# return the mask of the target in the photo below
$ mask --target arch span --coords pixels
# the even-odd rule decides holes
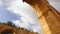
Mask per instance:
[[[60,13],[56,12],[58,11],[52,7],[47,0],[23,0],[23,2],[27,2],[36,12],[38,16],[38,20],[39,19],[42,30],[43,34],[54,34],[58,33],[59,34],[58,32],[60,32]]]

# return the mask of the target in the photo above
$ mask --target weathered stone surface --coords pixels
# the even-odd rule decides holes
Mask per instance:
[[[60,13],[58,13],[58,11],[51,6],[47,1],[48,0],[22,0],[28,3],[33,9],[35,9],[39,19],[42,30],[43,34],[60,34]]]
[[[30,31],[23,28],[18,28],[10,26],[9,25],[0,23],[0,34],[4,34],[5,33],[6,34],[7,33],[19,34],[31,34],[31,33]],[[37,34],[39,33],[35,33],[33,31],[32,34]],[[10,32],[8,32],[8,31],[9,31]]]

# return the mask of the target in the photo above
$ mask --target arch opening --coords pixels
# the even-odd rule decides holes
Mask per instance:
[[[12,34],[14,33],[10,30],[4,30],[0,33],[3,34]]]

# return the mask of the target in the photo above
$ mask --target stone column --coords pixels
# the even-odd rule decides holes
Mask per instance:
[[[23,1],[28,3],[36,12],[38,16],[38,20],[39,19],[42,30],[43,34],[60,34],[60,13],[58,13],[58,11],[51,6],[47,1],[48,0],[23,0]]]

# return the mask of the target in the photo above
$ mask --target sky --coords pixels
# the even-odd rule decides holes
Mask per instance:
[[[59,13],[60,11],[60,0],[48,0],[51,5],[57,10],[58,10]]]
[[[39,21],[37,15],[30,5],[29,5],[26,3],[24,2],[23,4],[22,0],[0,0],[0,22],[3,22],[12,21],[13,23],[14,24],[18,27],[24,28],[29,30],[32,31],[40,33],[42,33],[42,32]],[[59,11],[60,11],[60,6],[59,8],[60,4],[60,0],[48,0],[50,4],[54,7]]]
[[[12,21],[13,23],[14,24],[18,27],[24,28],[30,30],[30,31],[39,32],[40,34],[41,30],[40,25],[36,14],[32,8],[30,7],[31,6],[26,3],[23,3],[22,0],[0,0],[0,22],[3,22]]]

